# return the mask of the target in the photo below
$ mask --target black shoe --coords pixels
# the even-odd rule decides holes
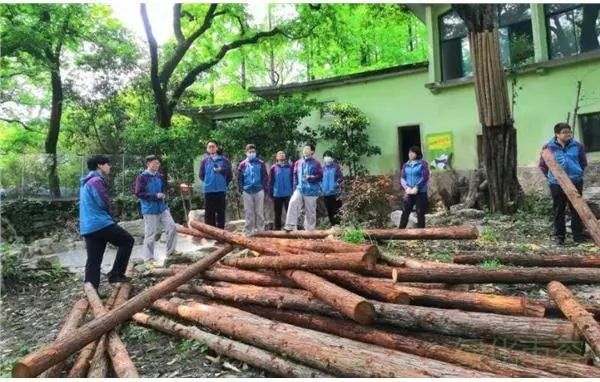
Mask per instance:
[[[118,276],[113,276],[109,274],[108,280],[110,284],[119,283],[130,282],[131,279],[128,277],[124,275]]]
[[[561,245],[561,246],[565,244],[565,239],[561,237],[556,237],[554,240],[555,244],[557,245]]]

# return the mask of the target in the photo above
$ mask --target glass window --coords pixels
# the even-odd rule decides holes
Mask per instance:
[[[528,4],[500,4],[498,10],[500,44],[502,60],[505,67],[527,64],[533,62],[534,53],[531,20],[531,10]],[[445,14],[441,15],[439,20],[440,30],[440,41],[442,76],[442,80],[466,77],[472,75],[472,64],[469,43],[467,35],[468,31],[462,19],[454,11],[450,11]]]
[[[582,134],[582,142],[585,146],[587,152],[596,152],[600,151],[600,112],[597,113],[585,114],[579,116],[579,118]]]
[[[550,55],[552,59],[567,57],[590,51],[595,50],[600,48],[600,19],[599,14],[600,8],[600,4],[547,4],[545,8],[547,30]]]

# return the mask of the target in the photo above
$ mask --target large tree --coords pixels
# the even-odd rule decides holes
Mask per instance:
[[[159,59],[159,47],[154,37],[147,13],[146,5],[142,3],[140,9],[149,46],[151,63],[150,78],[156,106],[156,122],[160,127],[167,128],[171,126],[173,114],[187,89],[195,83],[198,78],[206,74],[222,60],[228,52],[237,50],[241,47],[256,44],[267,38],[280,35],[296,38],[302,35],[305,26],[293,20],[282,25],[275,26],[268,30],[259,30],[250,23],[250,18],[243,4],[173,4],[173,27],[175,42],[162,48],[163,57]]]
[[[488,183],[489,207],[491,212],[502,212],[506,213],[514,211],[522,193],[517,177],[517,136],[511,111],[506,82],[506,78],[501,58],[499,43],[497,4],[487,4],[473,5],[460,4],[451,6],[464,21],[469,31],[469,39],[473,70],[474,85],[480,124],[482,125],[484,165]]]
[[[50,113],[44,148],[48,158],[48,177],[51,196],[56,198],[60,197],[60,185],[57,169],[57,148],[61,126],[64,99],[63,76],[66,65],[76,66],[75,58],[91,58],[95,52],[108,57],[101,43],[114,47],[115,42],[125,40],[125,33],[120,24],[110,17],[110,9],[105,6],[82,4],[10,4],[2,6],[2,80],[6,77],[21,79],[20,83],[24,84],[33,79],[39,84],[41,78],[45,78],[50,87]],[[25,120],[13,120],[25,127],[29,126]],[[46,89],[37,89],[38,93]]]

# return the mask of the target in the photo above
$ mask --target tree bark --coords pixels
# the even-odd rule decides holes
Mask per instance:
[[[419,269],[409,268],[395,268],[397,281],[408,282],[477,283],[547,283],[554,280],[560,281],[564,283],[598,283],[600,279],[600,269],[596,268],[529,268],[507,267],[499,269],[486,269],[478,267],[471,267],[469,268],[423,268]]]
[[[523,255],[517,254],[491,254],[477,253],[475,254],[453,254],[454,263],[461,264],[470,264],[475,265],[483,262],[487,260],[496,260],[503,264],[511,264],[516,266],[537,267],[583,267],[587,268],[600,267],[600,256],[596,255],[585,256],[532,254]]]
[[[86,345],[81,351],[79,355],[74,363],[67,376],[69,378],[85,378],[89,369],[91,360],[94,355],[95,351],[100,340],[96,340]]]
[[[15,363],[12,372],[13,377],[30,377],[37,376],[43,371],[68,357],[75,352],[126,320],[137,312],[152,304],[157,299],[173,291],[179,286],[185,283],[212,265],[233,249],[228,245],[213,252],[190,266],[184,271],[168,278],[142,292],[115,309],[111,313],[93,320],[74,331],[68,336],[30,354]]]
[[[489,313],[472,312],[406,305],[399,305],[387,303],[373,302],[377,315],[377,321],[415,331],[424,331],[463,337],[488,339],[503,338],[521,342],[534,342],[538,344],[559,345],[565,341],[580,341],[581,339],[573,324],[564,320],[514,316],[509,318],[505,315]]]
[[[54,57],[50,71],[51,77],[51,86],[52,92],[50,120],[49,127],[45,142],[45,151],[48,157],[48,172],[49,188],[51,197],[57,199],[61,197],[60,184],[60,180],[57,173],[57,147],[61,124],[63,101],[63,95],[62,82],[60,70],[60,50],[58,50],[58,56]]]
[[[388,302],[400,304],[409,304],[410,300],[409,295],[393,287],[393,283],[389,283],[383,280],[363,277],[355,273],[346,271],[332,270],[324,270],[317,273],[336,283],[369,297]]]
[[[185,326],[163,317],[153,316],[143,313],[137,313],[131,318],[136,322],[174,336],[197,341],[205,345],[215,352],[241,361],[253,366],[267,371],[275,375],[283,377],[304,378],[324,378],[333,377],[329,374],[288,360],[256,347],[203,331],[193,326]],[[177,308],[175,305],[175,310],[172,314],[177,315]],[[169,304],[165,299],[164,303]]]
[[[347,339],[283,323],[275,322],[229,306],[192,303],[178,306],[179,315],[190,320],[196,321],[210,328],[246,342],[255,343],[265,349],[281,353],[314,367],[327,370],[338,376],[347,377],[445,377],[458,376],[465,377],[492,376],[488,374],[445,363]],[[177,298],[171,301],[178,302]]]
[[[278,245],[286,247],[301,249],[314,252],[332,253],[339,252],[343,253],[352,252],[365,252],[371,254],[378,255],[379,253],[377,246],[369,244],[352,244],[337,240],[325,240],[321,241],[307,240],[299,240],[280,238],[262,238],[256,239],[260,242],[270,243],[274,245]]]
[[[565,316],[571,321],[586,340],[592,349],[596,356],[600,357],[600,325],[595,320],[592,314],[586,311],[567,288],[559,282],[553,281],[548,284],[548,291],[550,295],[559,307]]]
[[[579,193],[571,181],[562,168],[559,166],[550,150],[546,149],[542,152],[542,156],[549,169],[555,177],[564,192],[580,217],[583,223],[587,228],[592,238],[597,246],[600,247],[600,226],[593,213],[583,198]]]
[[[293,325],[328,333],[355,340],[405,352],[428,358],[459,365],[481,371],[507,377],[557,377],[557,375],[538,369],[534,369],[502,362],[490,357],[457,349],[453,347],[444,346],[410,337],[392,333],[347,321],[311,314],[295,312],[288,312],[270,308],[245,306],[241,309],[269,319],[281,321]]]
[[[71,311],[67,317],[62,327],[58,334],[57,339],[61,339],[68,335],[71,331],[75,330],[81,323],[85,317],[86,313],[88,309],[88,303],[86,299],[80,299],[75,302]],[[45,378],[55,378],[59,376],[61,371],[64,366],[64,361],[43,372],[40,377]]]
[[[398,269],[407,268],[414,268],[418,269],[425,268],[455,268],[461,265],[448,263],[419,261],[407,258],[402,258],[404,261],[404,267],[394,267],[377,264],[371,269],[361,270],[360,273],[366,275],[393,280],[394,282],[398,281]],[[398,284],[409,286],[426,289],[449,289],[459,291],[469,291],[469,284],[455,284],[433,283],[408,283],[404,282]]]
[[[252,258],[230,258],[223,261],[225,265],[246,269],[302,269],[306,270],[327,269],[350,270],[367,269],[372,267],[377,260],[375,256],[370,255],[360,252],[356,253],[318,253],[307,255],[298,254],[287,256],[264,256]]]
[[[461,338],[429,333],[414,333],[406,332],[404,335],[428,341],[460,348],[470,352],[482,354],[510,363],[547,371],[547,372],[567,377],[582,378],[600,377],[600,369],[596,367],[586,365],[561,358],[542,355],[532,353],[484,343],[480,341],[475,342]]]
[[[99,340],[89,365],[89,368],[87,374],[87,378],[106,378],[108,374],[110,365],[107,353],[107,343],[108,337],[106,333]],[[110,311],[113,307],[120,290],[120,284],[116,285],[113,290],[105,305],[105,310]]]

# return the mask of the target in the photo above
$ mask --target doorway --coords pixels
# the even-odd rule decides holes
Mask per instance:
[[[419,125],[411,125],[407,126],[402,126],[398,127],[398,137],[399,157],[401,165],[408,161],[408,154],[410,147],[415,146],[421,147],[421,143],[420,130]]]

